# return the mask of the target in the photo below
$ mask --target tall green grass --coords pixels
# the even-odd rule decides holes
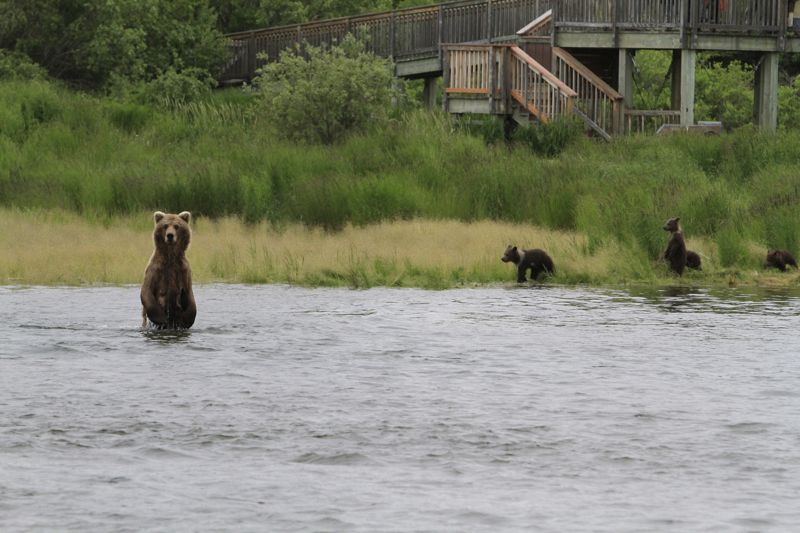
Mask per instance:
[[[61,208],[99,219],[149,210],[190,211],[200,217],[238,216],[250,224],[266,221],[277,227],[295,222],[334,231],[351,224],[362,226],[382,221],[414,218],[506,221],[586,234],[585,252],[589,256],[612,242],[624,247],[626,268],[644,272],[663,249],[667,236],[660,227],[667,218],[680,215],[686,235],[707,238],[717,246],[722,267],[751,266],[757,261],[745,242],[799,251],[800,241],[800,132],[761,133],[749,127],[720,137],[675,136],[666,138],[638,137],[621,139],[609,144],[583,139],[570,143],[565,127],[542,133],[519,133],[511,143],[501,140],[496,124],[482,128],[458,127],[449,116],[416,111],[394,120],[387,128],[344,139],[335,146],[299,145],[278,140],[277,127],[261,118],[257,102],[241,91],[222,91],[202,102],[175,106],[171,111],[75,93],[45,81],[0,82],[0,206],[18,208]]]

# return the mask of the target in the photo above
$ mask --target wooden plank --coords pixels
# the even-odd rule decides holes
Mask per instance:
[[[488,88],[475,88],[449,87],[444,90],[449,94],[484,94],[488,95],[490,92]]]

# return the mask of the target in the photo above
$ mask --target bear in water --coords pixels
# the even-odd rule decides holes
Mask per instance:
[[[156,328],[188,328],[193,325],[196,315],[196,306],[192,290],[190,265],[184,254],[191,241],[191,231],[189,225],[192,215],[186,211],[176,215],[158,211],[154,213],[155,226],[153,236],[155,248],[146,269],[140,295],[142,305],[143,327],[147,327],[148,319]]]
[[[783,250],[768,250],[766,258],[766,266],[768,267],[776,268],[784,273],[789,265],[798,268],[797,262],[790,252]]]
[[[520,250],[515,246],[509,245],[500,261],[514,263],[517,267],[517,280],[520,284],[526,281],[526,270],[531,269],[531,280],[536,280],[541,273],[554,274],[554,265],[552,260],[546,252],[540,249]]]

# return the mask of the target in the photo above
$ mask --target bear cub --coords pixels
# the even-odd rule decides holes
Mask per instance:
[[[766,266],[769,267],[776,268],[782,272],[786,271],[788,265],[798,268],[797,262],[791,253],[785,250],[768,250],[766,258]]]
[[[526,281],[526,270],[531,269],[531,280],[535,281],[541,273],[554,274],[554,265],[552,260],[546,252],[540,249],[520,250],[515,246],[509,245],[500,260],[504,262],[511,262],[517,266],[517,282],[522,283]]]
[[[193,325],[196,315],[196,306],[192,290],[190,265],[184,254],[191,241],[191,231],[189,225],[192,215],[186,211],[176,215],[158,211],[154,213],[155,226],[153,236],[155,248],[146,269],[140,295],[142,305],[143,327],[147,326],[148,321],[157,328],[188,328]]]
[[[662,228],[671,233],[670,239],[667,247],[663,255],[663,257],[668,263],[671,270],[681,276],[687,264],[687,252],[683,235],[679,222],[679,217],[675,217],[668,220]]]

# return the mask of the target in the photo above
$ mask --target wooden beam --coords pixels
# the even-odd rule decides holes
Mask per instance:
[[[697,51],[685,49],[680,51],[681,74],[680,97],[681,126],[690,126],[694,124],[695,79],[696,56]]]
[[[754,101],[755,107],[755,122],[758,127],[770,131],[774,131],[777,127],[777,118],[778,74],[779,54],[775,52],[771,52],[763,55],[756,72],[755,95]]]

